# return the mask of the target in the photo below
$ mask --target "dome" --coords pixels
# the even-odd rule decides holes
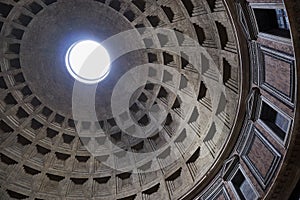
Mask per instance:
[[[291,1],[263,0],[243,0],[239,1],[215,0],[18,0],[0,1],[0,34],[1,48],[0,65],[0,195],[5,199],[106,199],[128,200],[177,199],[268,199],[297,198],[299,185],[299,163],[296,158],[299,147],[299,114],[298,91],[299,26],[297,12],[300,4]]]

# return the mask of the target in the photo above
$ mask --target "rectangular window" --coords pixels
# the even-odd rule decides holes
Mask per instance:
[[[253,188],[249,182],[249,181],[242,172],[240,168],[238,168],[231,180],[231,182],[237,195],[238,195],[239,199],[244,200],[253,200],[258,198],[257,194],[256,193]]]
[[[265,102],[263,100],[261,111],[260,118],[264,124],[268,126],[276,135],[280,140],[285,141],[286,136],[289,130],[290,122],[290,120],[284,115],[277,111],[272,107]]]
[[[259,32],[269,34],[286,38],[291,38],[290,33],[290,27],[287,15],[286,10],[281,8],[276,8],[272,9],[268,8],[253,8]]]

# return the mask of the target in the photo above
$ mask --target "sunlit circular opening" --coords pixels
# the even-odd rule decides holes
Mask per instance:
[[[77,81],[88,84],[95,84],[101,81],[106,78],[110,71],[110,57],[107,51],[100,43],[94,41],[88,40],[80,41],[73,44],[68,50],[65,59],[66,65],[69,72]]]

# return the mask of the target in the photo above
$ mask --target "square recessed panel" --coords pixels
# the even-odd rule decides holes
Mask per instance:
[[[294,106],[294,91],[295,86],[294,73],[295,75],[294,68],[294,59],[293,57],[271,49],[265,47],[261,47],[259,51],[260,51],[261,57],[260,63],[262,63],[260,67],[261,74],[260,75],[259,85],[265,90],[274,96],[278,98],[286,104],[290,106]]]
[[[281,159],[281,155],[273,146],[254,126],[249,133],[250,135],[247,142],[245,147],[242,153],[242,157],[245,162],[263,188],[264,190],[268,186],[274,174],[277,170]]]

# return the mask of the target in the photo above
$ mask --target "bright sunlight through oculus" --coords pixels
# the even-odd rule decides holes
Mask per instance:
[[[68,71],[76,80],[86,84],[94,84],[98,83],[107,77],[110,71],[110,57],[107,51],[100,43],[94,41],[88,40],[84,40],[86,41],[81,41],[77,42],[70,47],[67,52],[65,59],[66,64]]]

